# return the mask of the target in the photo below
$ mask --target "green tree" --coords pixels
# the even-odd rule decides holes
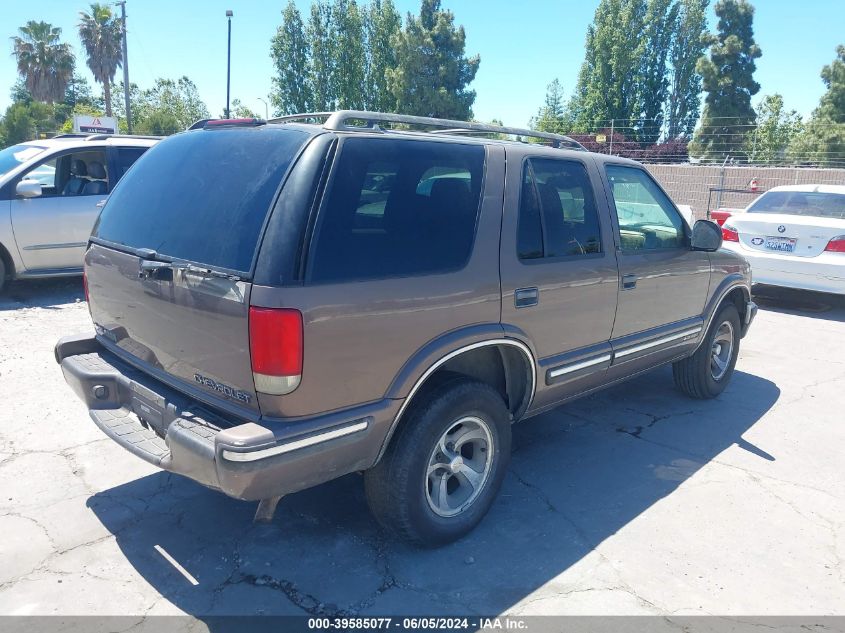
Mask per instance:
[[[643,32],[647,6],[645,0],[601,0],[594,16],[594,21],[588,28],[585,45],[585,55],[570,106],[576,125],[581,130],[587,131],[602,127],[614,119],[626,126],[639,117],[637,81],[641,70]]]
[[[784,162],[787,149],[794,139],[801,133],[803,126],[800,115],[794,110],[785,111],[783,98],[780,94],[766,95],[756,107],[757,127],[746,135],[746,150],[750,162],[762,164],[775,164]]]
[[[271,54],[277,74],[272,78],[273,86],[270,95],[271,102],[277,115],[307,112],[312,109],[312,97],[309,79],[309,70],[310,48],[301,15],[293,0],[289,0],[282,14],[282,21],[271,41]]]
[[[703,38],[706,34],[706,10],[710,0],[680,0],[680,12],[676,19],[669,51],[670,72],[670,88],[666,106],[667,136],[670,140],[681,137],[687,138],[691,137],[699,116],[702,79],[696,68],[697,63],[704,53],[707,44]]]
[[[538,111],[537,116],[528,124],[534,129],[541,131],[565,134],[569,132],[571,125],[564,103],[564,96],[563,89],[558,79],[554,79],[547,88],[544,105]]]
[[[12,103],[7,109],[2,119],[3,136],[6,144],[11,145],[37,138],[42,134],[53,134],[59,129],[61,124],[55,120],[55,110],[54,105],[36,101]]]
[[[408,15],[404,30],[394,40],[396,55],[396,67],[387,69],[387,80],[389,89],[396,101],[396,108],[400,113],[467,120],[472,118],[472,107],[477,93],[467,87],[474,79],[480,64],[480,56],[465,57],[465,32],[463,26],[454,26],[454,14],[450,11],[441,9],[440,0],[423,0],[419,16]]]
[[[313,109],[317,111],[333,110],[336,106],[336,95],[334,91],[335,82],[333,78],[334,71],[336,36],[334,25],[332,18],[333,13],[331,4],[324,0],[320,0],[311,5],[310,15],[306,30],[306,36],[310,47],[309,80],[311,88]]]
[[[366,102],[365,107],[370,110],[391,112],[396,109],[396,100],[388,89],[387,70],[396,67],[396,56],[393,42],[401,35],[402,19],[391,0],[372,0],[366,11],[367,18],[364,25],[367,45],[366,54]]]
[[[19,35],[12,38],[14,55],[16,59],[18,73],[23,78],[26,89],[34,99],[48,103],[60,102],[64,96],[67,85],[73,74],[74,58],[69,45],[60,41],[61,29],[43,21],[29,21],[19,29]]]
[[[122,50],[121,45],[123,34],[122,22],[113,14],[110,7],[104,4],[94,3],[90,5],[90,13],[80,12],[79,35],[87,54],[87,64],[97,82],[103,84],[106,115],[112,117],[111,88],[117,69],[122,66]]]
[[[334,34],[334,40],[331,50],[333,58],[331,82],[336,101],[336,107],[346,109],[364,109],[366,100],[365,79],[365,34],[362,15],[356,0],[334,0],[331,9],[331,18]]]
[[[803,132],[795,138],[790,147],[789,154],[794,161],[825,166],[845,166],[845,45],[838,45],[837,56],[832,63],[823,67],[821,76],[827,90],[820,100],[819,106],[815,109]]]
[[[709,35],[707,40],[710,45],[710,58],[702,58],[696,68],[702,76],[706,99],[701,124],[690,147],[691,154],[707,159],[721,159],[728,155],[738,156],[743,154],[746,133],[755,120],[755,113],[751,105],[751,97],[759,91],[760,85],[752,79],[756,67],[755,60],[761,56],[761,51],[753,36],[753,6],[745,0],[720,0],[714,5],[718,21],[716,35]]]
[[[637,109],[640,120],[633,126],[641,143],[653,144],[659,139],[663,125],[664,109],[668,96],[669,81],[667,75],[669,54],[681,6],[673,0],[649,0],[644,19],[644,29],[640,44],[637,79]]]
[[[209,109],[199,96],[196,86],[188,77],[183,76],[177,80],[158,78],[152,88],[141,91],[137,106],[131,103],[134,118],[137,111],[138,122],[137,129],[146,133],[169,134],[184,130],[198,120],[210,118]],[[151,132],[154,128],[158,132]]]

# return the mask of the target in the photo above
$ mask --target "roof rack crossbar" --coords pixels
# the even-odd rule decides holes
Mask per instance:
[[[271,123],[281,123],[317,119],[324,119],[323,128],[335,131],[359,131],[376,127],[379,122],[395,123],[440,128],[432,133],[447,134],[500,134],[541,139],[550,141],[553,147],[567,147],[573,149],[584,150],[583,146],[572,138],[563,135],[527,129],[471,122],[398,114],[351,110],[342,110],[334,112],[318,112],[288,115],[270,120]],[[363,121],[367,126],[349,125],[349,121]]]

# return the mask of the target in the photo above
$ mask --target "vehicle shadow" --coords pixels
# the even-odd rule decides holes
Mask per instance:
[[[752,289],[754,299],[760,308],[769,311],[785,314],[801,315],[824,320],[839,322],[845,322],[845,295],[839,295],[802,290],[755,285]]]
[[[61,305],[84,300],[84,293],[81,275],[77,277],[69,277],[12,281],[0,292],[0,311],[35,307],[49,309],[53,309]]]
[[[259,614],[500,614],[587,556],[602,542],[678,488],[718,454],[735,444],[764,460],[777,459],[741,437],[776,403],[781,391],[770,381],[737,370],[727,391],[715,401],[691,401],[672,388],[670,370],[664,368],[514,427],[514,451],[509,475],[490,514],[472,534],[455,544],[432,550],[414,549],[386,535],[370,516],[365,504],[360,476],[352,475],[283,499],[272,525],[251,524],[255,504],[235,501],[179,477],[160,472],[91,496],[87,504],[113,535],[126,558],[147,582],[178,608],[203,620],[214,630],[225,630],[212,616]],[[199,583],[195,585],[163,557],[162,548]]]

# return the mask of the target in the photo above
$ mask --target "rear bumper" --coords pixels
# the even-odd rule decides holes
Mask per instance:
[[[824,253],[812,258],[761,252],[748,249],[734,243],[725,243],[725,248],[743,256],[751,265],[752,283],[840,294],[845,294],[845,256],[838,253]]]
[[[374,464],[389,426],[401,401],[385,400],[342,412],[302,419],[249,422],[227,419],[205,406],[131,366],[104,348],[93,338],[68,337],[57,342],[55,354],[68,384],[88,408],[91,418],[104,433],[133,454],[165,470],[186,476],[204,485],[239,499],[256,500],[298,491]]]

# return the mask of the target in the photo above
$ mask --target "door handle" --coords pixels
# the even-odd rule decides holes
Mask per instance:
[[[637,284],[638,276],[635,274],[627,274],[622,276],[621,284],[622,290],[626,290],[635,289]]]
[[[539,290],[535,287],[530,288],[522,288],[516,289],[514,301],[515,301],[515,308],[519,309],[520,308],[528,307],[537,305],[539,301]]]

